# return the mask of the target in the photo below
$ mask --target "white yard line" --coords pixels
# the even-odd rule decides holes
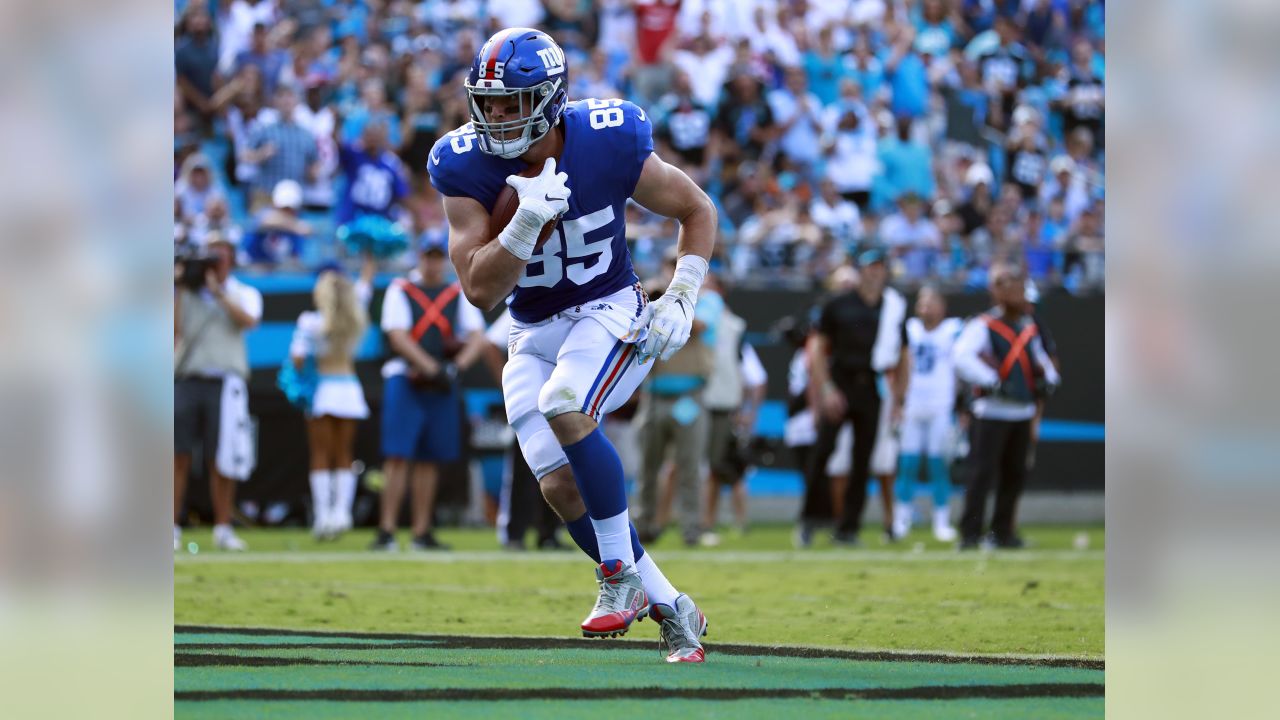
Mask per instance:
[[[704,561],[735,564],[774,563],[961,562],[1101,561],[1106,553],[1100,550],[1075,551],[1027,550],[1004,552],[959,552],[946,550],[916,552],[823,550],[815,551],[701,551],[674,550],[654,553],[660,561]],[[244,564],[375,563],[394,562],[417,563],[509,563],[516,564],[569,563],[582,564],[586,559],[578,553],[513,553],[495,550],[477,551],[377,553],[364,551],[336,552],[249,552],[239,553],[205,552],[194,555],[184,553],[175,555],[175,564]]]

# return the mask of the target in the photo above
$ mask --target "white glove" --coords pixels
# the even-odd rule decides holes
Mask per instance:
[[[519,209],[529,211],[539,221],[539,228],[566,211],[571,191],[567,186],[567,174],[563,172],[556,173],[556,159],[548,157],[539,175],[529,178],[514,174],[507,177],[505,182],[517,191],[519,199]]]
[[[540,174],[531,178],[514,175],[507,176],[506,181],[518,194],[519,205],[512,219],[499,235],[498,240],[508,251],[521,260],[529,260],[534,252],[537,239],[545,225],[567,211],[570,192],[566,185],[568,175],[563,172],[557,173],[555,158],[548,158]]]
[[[707,260],[695,255],[684,255],[678,262],[676,271],[668,288],[658,300],[647,305],[632,324],[631,334],[643,337],[638,344],[638,356],[642,363],[653,357],[666,361],[688,342],[691,334],[698,292],[707,269]]]

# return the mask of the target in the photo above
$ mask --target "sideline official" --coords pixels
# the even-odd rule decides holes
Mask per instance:
[[[977,549],[983,533],[987,493],[995,483],[996,499],[990,539],[999,548],[1020,548],[1024,543],[1016,532],[1016,508],[1027,473],[1027,455],[1038,407],[1060,384],[1060,376],[1046,351],[1033,317],[1027,314],[1023,272],[1017,265],[997,263],[990,269],[990,289],[996,307],[968,321],[954,348],[957,377],[975,386],[976,399],[971,403],[974,420],[971,451],[974,467],[966,493],[960,531],[960,549]]]

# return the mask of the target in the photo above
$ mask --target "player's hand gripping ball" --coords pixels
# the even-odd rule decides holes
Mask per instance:
[[[518,209],[525,208],[543,223],[535,247],[539,250],[550,236],[561,215],[568,210],[568,199],[571,193],[566,184],[568,175],[563,172],[556,173],[556,160],[549,157],[542,167],[531,166],[517,175],[507,176],[507,186],[500,191],[490,215],[489,234],[491,238],[496,238],[510,222]]]
[[[690,290],[673,284],[659,299],[645,306],[639,317],[632,322],[631,333],[642,338],[638,343],[638,356],[642,362],[654,357],[666,361],[687,343],[691,335],[696,301]]]

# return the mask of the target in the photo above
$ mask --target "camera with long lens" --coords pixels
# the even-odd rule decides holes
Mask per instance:
[[[182,274],[175,279],[175,284],[192,291],[198,291],[206,285],[206,272],[215,266],[216,258],[201,254],[195,254],[188,256],[175,256],[175,264],[182,263]]]

